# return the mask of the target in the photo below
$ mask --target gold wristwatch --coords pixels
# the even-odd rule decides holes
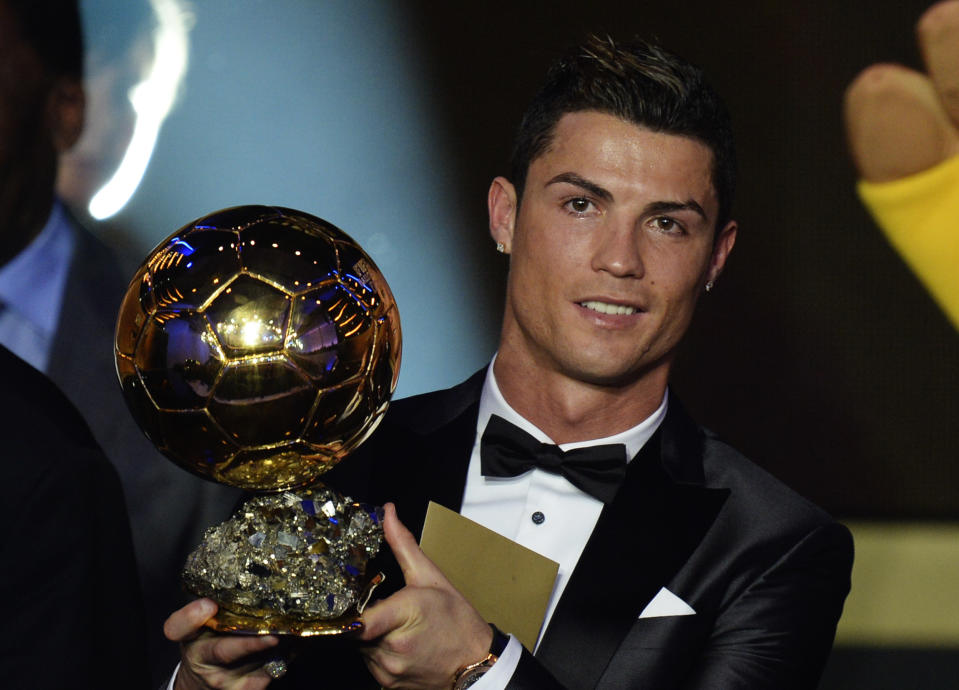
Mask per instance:
[[[461,668],[456,674],[453,681],[452,690],[465,690],[474,684],[493,666],[504,651],[510,638],[492,624],[490,624],[493,634],[492,640],[489,652],[485,658],[479,661]]]

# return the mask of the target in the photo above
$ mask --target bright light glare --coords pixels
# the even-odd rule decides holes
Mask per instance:
[[[242,324],[241,337],[244,345],[251,347],[261,344],[264,336],[265,327],[261,320],[255,318]]]
[[[93,219],[104,220],[118,213],[130,199],[141,181],[153,152],[160,127],[171,109],[187,67],[189,52],[188,34],[191,17],[181,0],[150,0],[158,22],[154,37],[155,48],[152,66],[145,79],[131,89],[130,97],[136,116],[133,135],[122,160],[113,176],[91,199],[88,210]]]

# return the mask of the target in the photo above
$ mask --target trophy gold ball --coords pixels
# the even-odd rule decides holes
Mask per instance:
[[[381,509],[357,502],[318,482],[322,474],[353,452],[374,430],[385,413],[397,382],[401,355],[401,330],[396,302],[381,272],[357,242],[325,219],[284,207],[244,205],[213,212],[187,224],[158,245],[137,270],[120,305],[115,338],[115,361],[123,395],[136,422],[160,452],[181,467],[205,479],[253,493],[228,521],[207,530],[203,543],[189,556],[183,574],[184,586],[195,594],[217,599],[221,610],[207,625],[221,631],[307,635],[334,634],[359,628],[358,615],[381,576],[365,581],[366,562],[377,553],[382,540]]]
[[[208,480],[252,491],[276,491],[309,485],[361,443],[381,420],[397,381],[401,352],[401,329],[395,301],[381,271],[354,240],[333,225],[317,217],[291,209],[262,206],[240,206],[211,213],[181,228],[155,248],[137,271],[121,304],[116,331],[116,365],[124,397],[134,418],[153,444],[176,464]]]

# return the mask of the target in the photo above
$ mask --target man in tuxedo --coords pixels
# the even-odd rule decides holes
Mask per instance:
[[[76,221],[54,193],[58,159],[76,143],[84,125],[83,44],[77,0],[0,0],[0,342],[54,381],[81,412],[99,444],[119,472],[127,500],[148,613],[153,655],[167,654],[155,664],[165,674],[171,662],[170,649],[158,631],[169,610],[182,602],[178,574],[189,551],[199,542],[204,529],[227,516],[237,493],[196,479],[162,458],[140,431],[125,406],[117,383],[113,353],[113,335],[117,311],[128,281],[111,249]]]
[[[849,583],[853,547],[847,530],[689,419],[666,386],[675,355],[701,295],[713,288],[735,243],[737,225],[730,217],[735,165],[730,123],[724,106],[697,68],[644,41],[622,46],[595,37],[555,65],[525,116],[516,141],[511,178],[494,178],[488,196],[490,232],[498,250],[511,258],[499,351],[489,367],[454,389],[398,401],[359,453],[334,471],[330,484],[372,501],[388,502],[384,530],[404,586],[364,612],[360,651],[376,684],[407,688],[813,688],[825,663]],[[421,530],[428,500],[435,500],[561,564],[538,644],[530,651],[488,624],[420,550],[412,533]],[[300,649],[294,661],[276,638],[230,638],[199,631],[216,606],[198,599],[167,620],[167,636],[184,644],[175,688],[261,687],[284,675],[277,687],[361,682],[342,655],[330,659],[331,644]]]

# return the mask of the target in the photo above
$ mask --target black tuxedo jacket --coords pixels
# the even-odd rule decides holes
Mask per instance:
[[[605,507],[534,656],[526,650],[509,688],[814,688],[829,652],[848,587],[853,554],[849,531],[692,421],[673,398],[661,428],[629,466],[626,481],[610,504]],[[459,387],[395,402],[380,428],[359,451],[331,472],[327,483],[361,500],[396,503],[400,518],[416,533],[421,530],[429,500],[460,510],[485,371],[481,371]],[[638,619],[640,613],[663,586],[693,607],[695,615]],[[394,588],[402,585],[402,575],[387,572]]]

